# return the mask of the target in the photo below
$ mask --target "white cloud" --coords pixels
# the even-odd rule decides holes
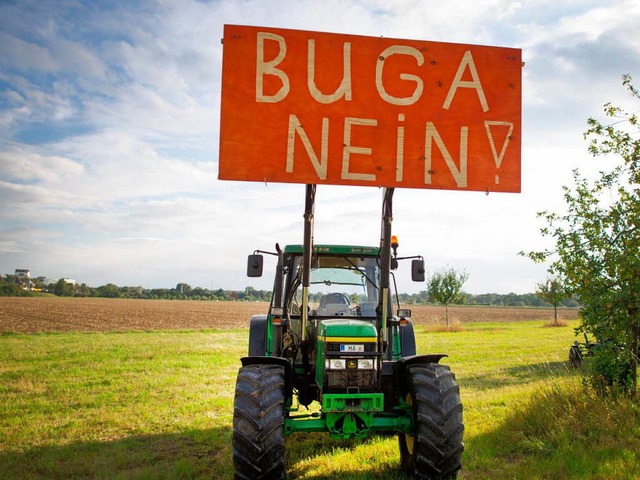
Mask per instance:
[[[74,203],[76,197],[71,193],[58,190],[53,190],[36,185],[13,183],[7,182],[0,180],[0,198],[7,200],[2,206],[3,215],[7,218],[21,218],[21,212],[27,209],[33,209],[34,205],[48,205],[52,203],[55,205],[68,205]]]
[[[21,70],[37,69],[38,70],[58,70],[58,66],[47,49],[38,45],[15,37],[6,33],[0,32],[0,64],[6,68],[9,67]]]
[[[243,1],[104,4],[90,7],[81,2],[22,2],[0,6],[0,198],[4,199],[0,208],[0,273],[22,267],[51,276],[69,276],[91,284],[118,283],[169,286],[180,281],[208,287],[244,288],[245,255],[257,248],[270,249],[274,243],[298,243],[302,241],[303,186],[216,181],[223,24],[233,23],[390,37],[522,47],[524,61],[523,194],[510,195],[404,190],[396,192],[394,223],[404,254],[423,254],[432,268],[449,265],[468,270],[470,291],[532,291],[544,272],[515,253],[540,246],[536,211],[562,208],[560,185],[570,183],[572,167],[596,171],[599,163],[589,160],[582,136],[587,116],[597,115],[604,101],[628,99],[620,86],[620,74],[640,70],[639,3],[631,0],[555,2],[493,0],[440,2],[411,0]],[[319,187],[316,211],[316,242],[378,243],[381,193],[378,189]],[[271,279],[263,278],[261,288],[271,288]]]
[[[66,179],[73,183],[84,171],[84,167],[79,163],[64,157],[53,155],[46,156],[31,148],[17,145],[11,150],[0,152],[0,175],[23,182],[28,181],[39,183],[56,183]]]
[[[19,241],[11,239],[13,240],[5,240],[7,241],[0,240],[0,253],[4,254],[13,253],[27,253],[27,250],[21,245]]]

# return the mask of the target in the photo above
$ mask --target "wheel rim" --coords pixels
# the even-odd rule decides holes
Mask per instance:
[[[414,448],[415,436],[412,434],[405,433],[404,439],[407,450],[410,456],[414,454]],[[405,398],[405,403],[408,407],[413,405],[413,399],[412,394],[408,393]]]

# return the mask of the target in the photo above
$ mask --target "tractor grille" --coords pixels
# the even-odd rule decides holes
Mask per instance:
[[[362,390],[374,389],[376,386],[377,370],[371,370],[361,371],[353,370],[341,370],[339,371],[329,371],[326,373],[327,377],[327,387],[330,389],[337,389],[358,388]]]
[[[337,342],[327,342],[326,347],[325,375],[324,388],[334,391],[375,391],[377,387],[380,358],[380,354],[377,350],[377,343],[370,337],[359,338],[353,337]]]

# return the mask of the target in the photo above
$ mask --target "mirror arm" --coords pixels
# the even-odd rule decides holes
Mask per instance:
[[[254,255],[259,254],[266,254],[276,256],[280,255],[276,252],[271,252],[259,250],[255,250],[253,253]]]
[[[421,255],[417,255],[415,256],[397,257],[396,256],[396,260],[416,259],[424,260],[424,259]]]

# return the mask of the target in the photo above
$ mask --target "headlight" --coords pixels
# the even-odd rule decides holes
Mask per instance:
[[[374,369],[375,364],[375,360],[373,359],[358,359],[358,369],[365,369],[369,370]]]
[[[344,359],[327,359],[325,363],[325,368],[327,369],[338,370],[342,370],[346,369],[346,360]]]

